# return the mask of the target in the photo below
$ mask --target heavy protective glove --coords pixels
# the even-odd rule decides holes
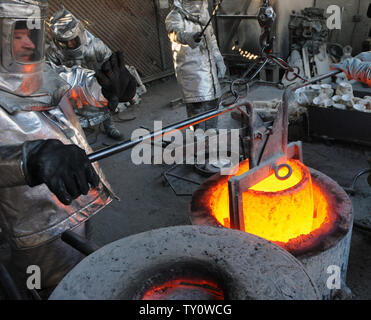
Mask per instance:
[[[362,61],[367,62],[371,62],[371,52],[369,51],[365,52],[363,52],[359,54],[354,58],[356,58]]]
[[[225,77],[226,72],[226,68],[223,57],[218,55],[218,56],[215,57],[215,60],[217,68],[218,78],[221,79]]]
[[[51,140],[37,140],[25,142],[23,146],[23,168],[27,184],[31,187],[37,186],[45,183],[51,192],[54,193],[63,204],[68,205],[75,199],[82,195],[86,195],[89,191],[91,185],[95,189],[99,184],[99,177],[92,166],[84,150],[75,145],[65,145],[59,140],[49,139]]]
[[[360,60],[356,58],[349,58],[338,64],[331,65],[331,69],[335,70],[336,69],[343,71],[347,76],[349,80],[355,79],[354,80],[362,82],[371,86],[371,62],[363,62]]]
[[[176,35],[176,41],[182,44],[188,45],[193,49],[195,49],[199,45],[201,41],[200,32],[177,32]]]
[[[137,84],[135,79],[127,69],[125,65],[123,56],[122,52],[114,52],[111,56],[106,62],[104,62],[100,70],[96,72],[96,77],[98,81],[102,88],[102,93],[108,101],[108,107],[111,111],[115,111],[119,102],[128,102],[135,96],[136,92],[136,88]]]
[[[193,38],[196,43],[200,43],[202,39],[201,32],[196,32],[193,36]]]

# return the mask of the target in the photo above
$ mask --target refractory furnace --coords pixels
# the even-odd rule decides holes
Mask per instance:
[[[350,199],[338,184],[323,174],[307,167],[303,163],[301,142],[287,144],[287,108],[289,96],[296,89],[289,89],[284,93],[282,105],[272,128],[266,130],[254,127],[256,121],[250,120],[250,151],[248,159],[240,163],[237,175],[229,176],[217,175],[205,182],[193,196],[191,208],[191,219],[194,224],[217,226],[241,230],[258,236],[273,242],[290,252],[302,262],[317,285],[324,299],[330,299],[338,297],[346,297],[350,294],[345,284],[349,253],[353,219],[352,205]],[[327,282],[331,268],[338,268],[343,283],[336,288]],[[250,119],[254,119],[254,112],[246,100],[242,104],[247,108]]]

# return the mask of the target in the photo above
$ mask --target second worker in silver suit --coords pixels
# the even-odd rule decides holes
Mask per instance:
[[[101,40],[93,35],[82,26],[81,22],[66,9],[62,9],[54,14],[50,21],[50,27],[53,38],[46,53],[46,58],[58,66],[65,66],[69,68],[75,66],[80,66],[95,71],[99,70],[103,63],[108,60],[112,53],[106,44]],[[84,105],[75,105],[74,108],[81,124],[83,128],[94,126],[103,122],[104,129],[109,137],[119,140],[123,139],[123,135],[115,127],[109,111],[106,106],[86,104]],[[71,79],[64,79],[71,84]],[[79,96],[78,91],[75,96]]]
[[[184,104],[186,104],[188,116],[191,117],[208,111],[218,107],[218,101],[221,96],[221,90],[219,79],[224,77],[226,70],[223,58],[219,50],[216,38],[210,23],[205,32],[199,40],[198,38],[201,32],[208,22],[210,18],[207,0],[174,0],[173,8],[166,18],[166,27],[172,46],[174,65],[176,77],[182,91]],[[217,127],[217,117],[195,126],[205,130]]]

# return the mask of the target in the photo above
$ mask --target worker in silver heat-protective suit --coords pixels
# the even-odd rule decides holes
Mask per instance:
[[[111,56],[112,52],[104,42],[98,38],[94,36],[87,30],[83,26],[79,20],[66,9],[62,9],[54,14],[50,20],[50,28],[53,39],[50,43],[46,53],[46,58],[56,65],[69,67],[78,66],[96,71],[101,67],[103,63]],[[121,141],[124,137],[115,126],[109,111],[106,107],[91,105],[75,105],[75,110],[78,117],[83,128],[87,128],[93,126],[103,123],[105,131],[109,137]]]
[[[343,71],[347,76],[349,80],[355,80],[366,84],[371,88],[371,52],[363,52],[355,57],[345,59],[345,60],[340,63],[332,65],[331,69],[335,70],[336,69]]]
[[[218,100],[221,96],[221,88],[218,78],[224,78],[226,70],[223,58],[219,50],[212,26],[210,24],[201,38],[199,38],[201,31],[206,25],[210,18],[207,0],[174,0],[173,7],[171,11],[166,18],[166,28],[172,43],[174,66],[177,80],[181,88],[183,96],[183,100],[186,105],[188,116],[191,117],[208,111],[218,107]],[[204,130],[217,127],[217,117],[195,126]]]
[[[346,59],[340,63],[332,65],[331,69],[335,70],[337,69],[343,71],[346,75],[349,80],[355,80],[366,84],[371,88],[371,51],[367,51],[361,53],[354,57]],[[371,186],[371,172],[367,179],[369,185]],[[371,156],[368,160],[369,165],[371,166]]]
[[[35,265],[41,268],[41,285],[43,289],[55,286],[68,271],[82,258],[78,252],[62,242],[60,236],[64,231],[72,229],[81,235],[84,235],[84,222],[108,204],[114,195],[102,172],[97,164],[91,164],[86,154],[92,152],[70,102],[72,91],[77,90],[82,98],[98,104],[114,104],[130,100],[135,94],[136,82],[125,67],[120,54],[115,52],[96,74],[80,67],[69,69],[63,66],[65,75],[69,74],[75,81],[73,89],[44,61],[45,31],[44,27],[48,9],[47,0],[0,0],[1,49],[0,70],[0,229],[10,245],[11,257],[8,266],[18,285],[22,288],[26,287],[27,267]]]

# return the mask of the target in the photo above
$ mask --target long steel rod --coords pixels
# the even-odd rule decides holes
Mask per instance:
[[[4,265],[0,263],[0,286],[3,288],[8,299],[13,300],[22,300],[22,297],[19,291]]]
[[[209,20],[205,26],[202,30],[200,36],[201,38],[202,36],[206,31],[206,30],[210,24],[212,20],[216,15],[216,14],[220,7],[223,1],[224,0],[219,0],[219,2],[215,8],[213,13],[212,14],[212,15]]]
[[[290,89],[290,90],[294,91],[298,89],[302,88],[306,86],[328,78],[336,75],[343,72],[340,70],[334,70],[330,72],[307,80],[308,81],[295,87]]]
[[[163,137],[177,130],[181,130],[219,116],[232,111],[245,104],[242,102],[220,110],[219,109],[208,112],[177,123],[173,124],[158,131],[149,134],[145,136],[132,141],[131,140],[109,147],[102,149],[87,156],[92,163],[101,160],[130,149],[143,142],[150,140],[155,140],[156,138]],[[284,94],[283,101],[284,112],[287,117],[288,100],[289,96],[293,91],[308,85],[335,75],[342,71],[336,70],[326,74],[311,79],[307,82],[294,88],[287,89]],[[288,121],[284,121],[285,126]]]
[[[91,162],[95,162],[109,157],[116,154],[130,149],[143,142],[151,140],[155,140],[156,138],[163,137],[169,134],[178,130],[181,130],[219,116],[232,111],[236,109],[242,105],[240,104],[236,104],[229,107],[220,110],[218,109],[199,115],[177,123],[171,125],[160,130],[139,138],[135,140],[131,140],[111,146],[90,154],[88,157]]]
[[[61,237],[61,240],[68,244],[72,247],[79,251],[83,254],[87,256],[98,250],[99,248],[97,245],[85,239],[72,231],[68,230],[63,233]]]

